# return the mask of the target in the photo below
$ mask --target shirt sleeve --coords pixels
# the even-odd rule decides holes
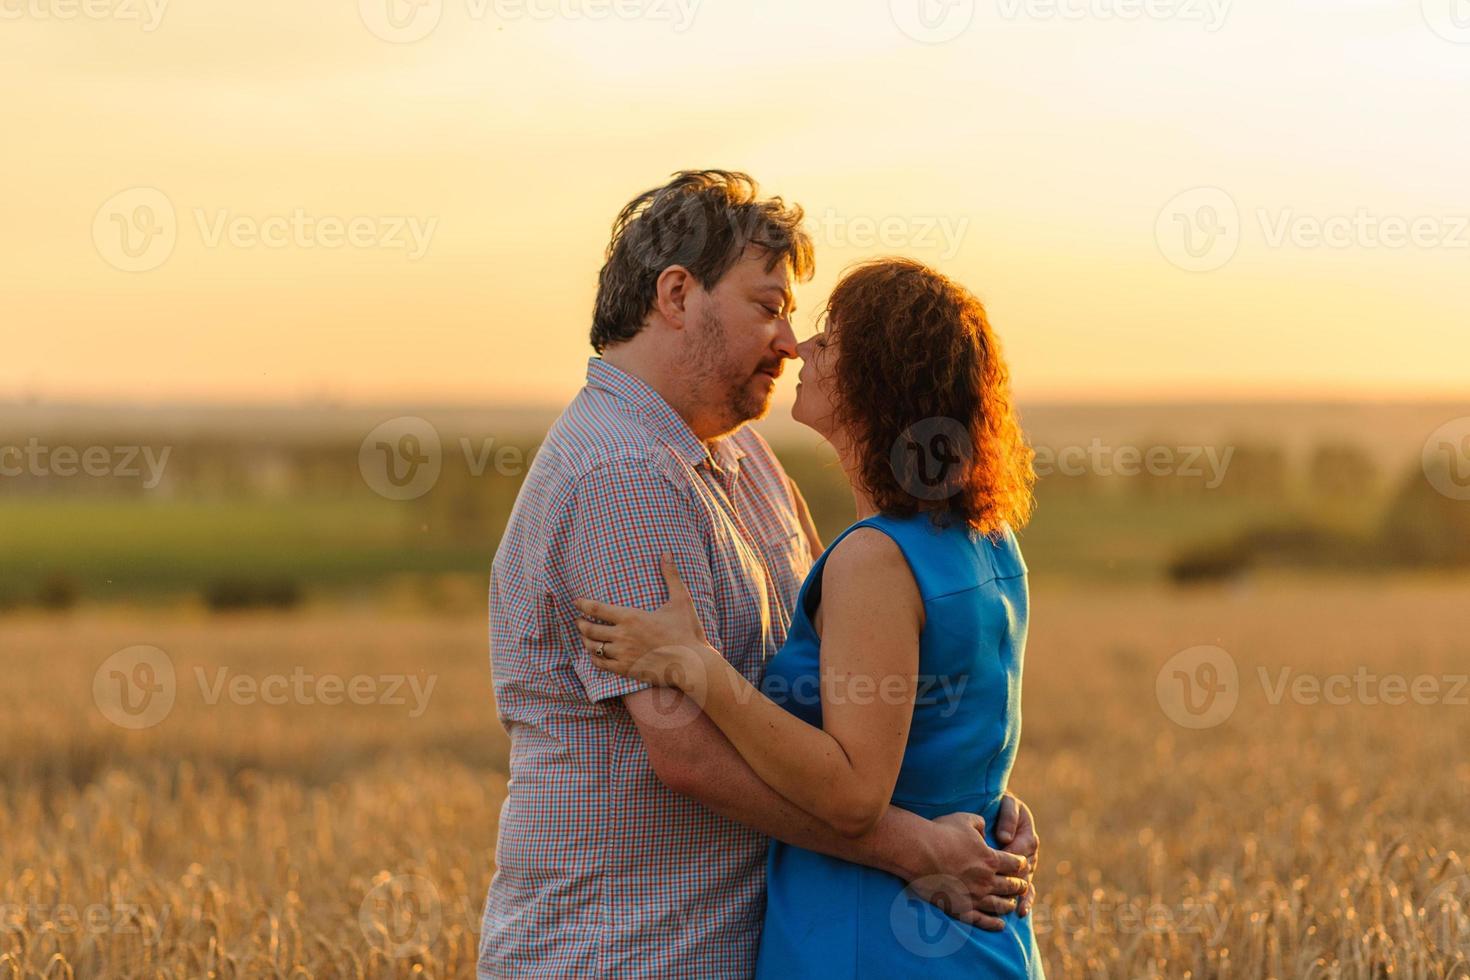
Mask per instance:
[[[668,601],[660,562],[663,552],[671,552],[711,644],[719,648],[712,576],[703,523],[687,493],[646,460],[618,461],[591,472],[579,483],[571,502],[570,536],[565,554],[565,579],[570,599],[585,598],[652,611]],[[596,702],[643,690],[651,685],[594,667],[575,626],[576,609],[568,603],[571,635],[576,639],[571,662],[591,701]]]

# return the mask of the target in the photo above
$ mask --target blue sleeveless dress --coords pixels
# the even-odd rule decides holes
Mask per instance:
[[[859,527],[873,527],[895,540],[916,578],[927,618],[920,638],[919,683],[911,728],[892,804],[930,818],[964,810],[985,817],[987,841],[995,848],[992,830],[1018,747],[1021,724],[1021,680],[1028,615],[1027,571],[1012,532],[995,542],[962,526],[937,529],[926,514],[910,517],[876,516],[851,525],[819,557],[802,587],[787,642],[766,666],[764,693],[809,724],[822,726],[818,681],[820,640],[810,619],[819,605],[822,569],[835,544]],[[1029,917],[1005,916],[1006,930],[995,933],[972,927],[905,893],[903,881],[891,874],[773,841],[768,855],[767,902],[756,976],[773,980],[824,978],[891,980],[898,978],[1045,978]]]

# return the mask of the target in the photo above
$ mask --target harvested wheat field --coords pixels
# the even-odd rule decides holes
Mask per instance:
[[[237,617],[92,609],[61,617],[26,614],[0,620],[8,682],[0,690],[5,772],[0,808],[0,977],[314,977],[473,976],[479,913],[490,874],[507,747],[492,712],[482,617],[362,608]],[[1035,588],[1022,750],[1013,787],[1036,809],[1044,841],[1037,922],[1051,977],[1470,977],[1470,762],[1462,751],[1470,741],[1470,583],[1398,580],[1260,583],[1228,592]]]

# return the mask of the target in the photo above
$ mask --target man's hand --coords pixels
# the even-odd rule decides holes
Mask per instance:
[[[1023,917],[1029,914],[1035,902],[1034,875],[1039,862],[1040,844],[1032,813],[1023,801],[1008,792],[1003,797],[994,830],[995,839],[1005,851],[1027,858],[1027,870],[1025,876],[1029,886],[1018,905],[1018,914]]]
[[[990,931],[998,931],[1005,928],[1001,916],[1017,910],[1020,901],[1030,889],[1025,876],[1031,871],[1028,859],[1016,853],[990,848],[984,838],[984,819],[975,814],[956,812],[929,822],[931,832],[923,843],[926,859],[921,865],[923,872],[907,884],[914,895],[935,905],[952,917]]]

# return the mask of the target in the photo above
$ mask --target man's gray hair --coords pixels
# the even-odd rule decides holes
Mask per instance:
[[[636,196],[617,216],[600,274],[590,341],[597,352],[637,336],[654,305],[658,278],[667,267],[684,266],[706,290],[712,289],[751,245],[765,251],[769,268],[788,260],[798,281],[809,279],[814,270],[813,241],[802,226],[804,213],[798,205],[787,206],[780,197],[760,199],[758,184],[746,173],[719,170],[679,171],[669,183]]]

